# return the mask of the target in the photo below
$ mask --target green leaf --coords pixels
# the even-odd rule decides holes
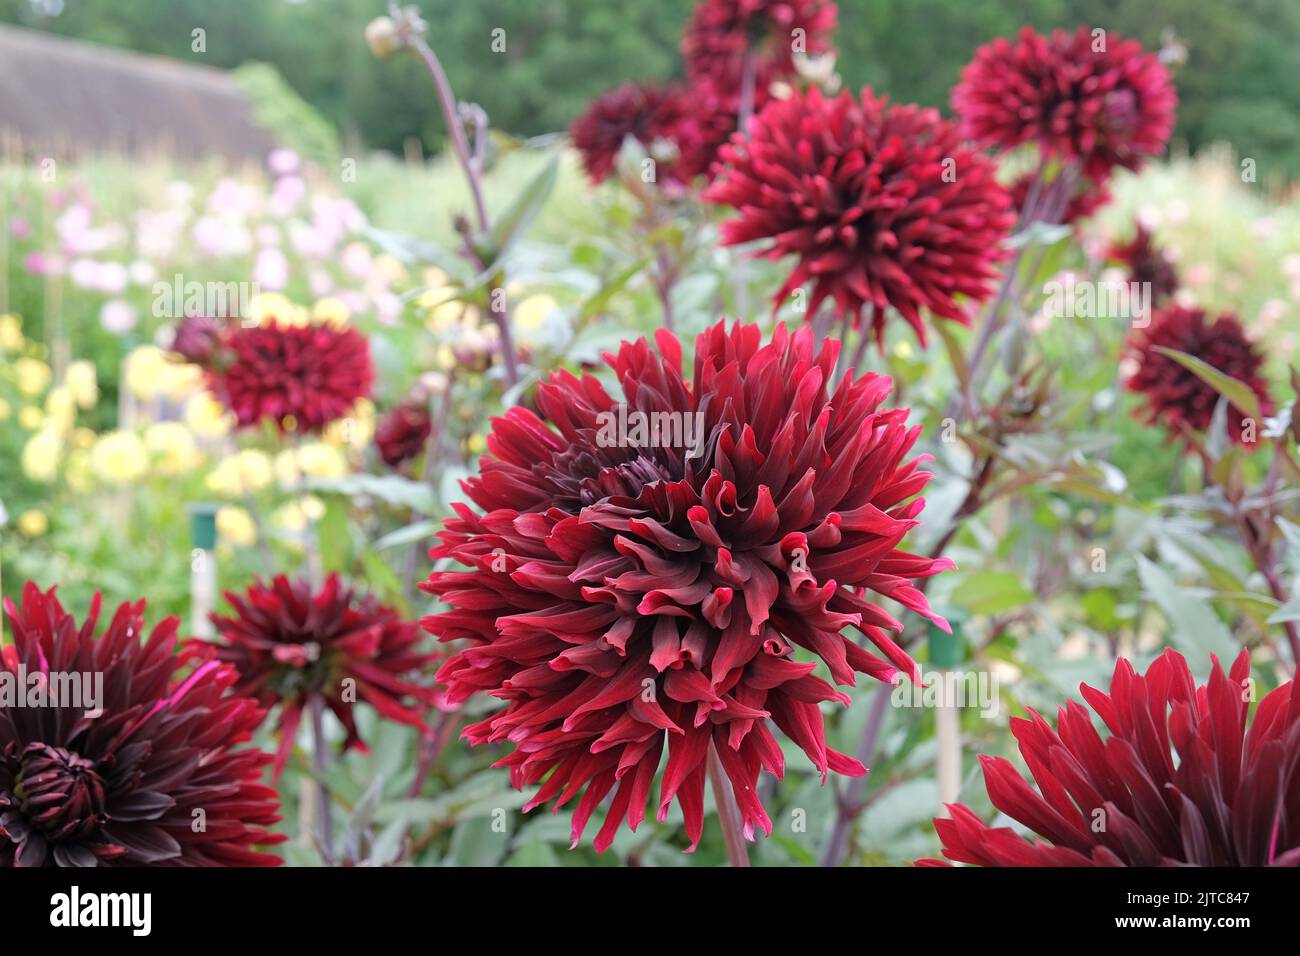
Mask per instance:
[[[436,501],[431,489],[425,484],[396,475],[379,476],[366,474],[355,474],[340,478],[310,478],[306,485],[312,490],[339,494],[350,497],[367,496],[377,498],[389,504],[407,507],[420,513],[429,514],[434,512]]]
[[[558,155],[553,155],[539,172],[530,180],[502,214],[498,216],[491,230],[492,244],[498,258],[514,240],[528,228],[553,190],[558,176]]]
[[[1008,571],[993,570],[969,574],[952,592],[951,601],[977,615],[993,615],[1034,601],[1035,594],[1025,586],[1017,575]]]
[[[351,548],[351,535],[349,530],[346,505],[342,500],[336,499],[330,502],[317,526],[323,567],[328,572],[344,572],[348,566]]]
[[[439,526],[437,522],[429,520],[420,520],[385,535],[376,541],[372,546],[375,551],[381,551],[423,540],[430,537],[437,531]]]
[[[1251,388],[1239,380],[1221,372],[1202,360],[1187,353],[1162,346],[1154,346],[1155,351],[1175,361],[1196,375],[1249,417],[1259,420],[1262,416],[1258,398]]]
[[[1267,619],[1267,624],[1278,625],[1296,621],[1300,621],[1300,595],[1297,595],[1276,611]]]
[[[1163,613],[1171,628],[1169,639],[1173,645],[1208,664],[1209,654],[1217,654],[1221,660],[1231,659],[1241,647],[1209,603],[1185,588],[1180,588],[1163,568],[1140,554],[1138,560],[1139,577],[1147,593]]]

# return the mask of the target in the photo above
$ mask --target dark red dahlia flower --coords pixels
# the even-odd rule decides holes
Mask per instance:
[[[233,326],[223,340],[223,353],[216,367],[207,369],[209,389],[233,411],[241,428],[269,420],[283,431],[315,432],[352,411],[358,399],[368,397],[374,379],[368,340],[353,327],[339,328],[327,324],[285,325],[274,319],[257,327]]]
[[[376,427],[374,440],[383,461],[392,468],[397,468],[407,461],[415,459],[423,453],[431,432],[431,419],[427,406],[418,402],[407,401],[400,404],[380,419]]]
[[[464,486],[483,514],[459,503],[430,556],[455,559],[471,569],[434,572],[423,586],[451,607],[421,622],[443,641],[469,641],[438,674],[454,704],[482,691],[505,702],[502,708],[464,732],[474,745],[510,741],[515,749],[501,760],[516,786],[543,785],[526,809],[554,801],[557,808],[582,794],[572,818],[575,844],[596,807],[617,786],[594,846],[605,850],[622,822],[639,825],[665,743],[669,749],[657,806],[661,821],[677,799],[693,849],[701,834],[707,754],[714,747],[735,791],[746,833],[772,827],[756,793],[760,767],[780,778],[784,761],[773,730],[780,730],[806,753],[821,773],[863,774],[860,763],[827,747],[819,702],[850,699],[813,672],[820,661],[837,684],[853,685],[856,671],[886,682],[916,666],[886,632],[902,626],[877,603],[883,596],[940,623],[914,582],[952,566],[899,549],[925,503],[914,497],[931,477],[906,458],[921,429],[906,425],[907,411],[882,409],[891,381],[873,373],[830,386],[840,343],[830,340],[818,351],[808,325],[789,335],[782,325],[764,346],[758,326],[716,324],[697,339],[693,378],[683,377],[681,344],[667,331],[657,333],[658,352],[643,339],[606,358],[622,385],[622,401],[609,396],[595,377],[558,372],[538,388],[536,413],[517,407],[495,421],[479,474]],[[883,660],[842,635],[855,628],[885,655]]]
[[[712,81],[724,90],[739,92],[744,81],[747,56],[753,55],[755,91],[765,91],[773,81],[788,78],[794,74],[793,54],[797,51],[816,56],[833,51],[832,37],[837,21],[837,6],[829,0],[703,0],[697,6],[683,33],[681,48],[688,78],[693,82]]]
[[[254,697],[266,707],[281,704],[278,728],[281,739],[276,761],[277,776],[285,765],[305,707],[318,694],[348,732],[344,747],[364,748],[352,714],[352,704],[363,699],[388,719],[424,729],[424,712],[439,700],[432,687],[414,682],[419,673],[439,656],[416,649],[422,638],[418,627],[371,597],[358,597],[332,573],[317,594],[308,581],[277,576],[268,586],[257,580],[243,596],[228,592],[224,595],[233,609],[233,616],[211,615],[220,640],[187,642],[187,654],[201,660],[213,659],[232,665],[238,674],[237,691]]]
[[[571,124],[570,133],[575,147],[582,157],[585,170],[592,182],[599,183],[609,176],[626,137],[633,137],[653,157],[658,143],[674,141],[687,106],[680,89],[642,84],[628,83],[607,92],[596,98],[582,115]],[[659,163],[659,171],[664,177],[673,178],[673,162]]]
[[[910,105],[893,105],[864,88],[860,102],[846,91],[829,100],[816,89],[769,103],[750,125],[751,138],[736,137],[720,151],[726,165],[704,198],[734,207],[740,216],[722,225],[725,244],[771,240],[759,254],[767,258],[798,256],[798,265],[773,300],[778,304],[805,281],[813,284],[806,315],[813,316],[822,300],[832,298],[839,316],[852,315],[856,323],[864,305],[872,305],[871,323],[878,341],[883,337],[886,306],[895,308],[926,342],[921,309],[968,325],[969,317],[957,297],[988,298],[996,262],[1006,255],[1001,243],[1013,222],[1008,194],[996,181],[990,160],[962,145],[954,127],[933,110]]]
[[[175,327],[171,350],[179,355],[187,362],[206,367],[217,353],[221,343],[224,324],[205,316],[187,316],[179,321]]]
[[[1000,37],[979,48],[952,93],[952,103],[963,137],[992,148],[1012,148],[1028,142],[1037,142],[1044,155],[1078,163],[1084,173],[1101,182],[1116,166],[1135,170],[1145,158],[1162,153],[1173,130],[1178,95],[1163,64],[1135,41],[1083,27],[1072,33],[1060,30],[1045,38],[1026,25],[1014,42]]]
[[[1237,317],[1228,312],[1211,321],[1204,310],[1171,304],[1155,311],[1148,327],[1132,331],[1127,350],[1138,366],[1126,383],[1128,388],[1143,395],[1146,403],[1137,410],[1139,418],[1149,423],[1159,422],[1176,434],[1185,426],[1200,433],[1209,429],[1220,394],[1182,364],[1156,350],[1158,346],[1190,354],[1249,387],[1258,397],[1264,415],[1272,414],[1272,405],[1262,370],[1264,359],[1247,336]],[[1241,423],[1248,413],[1234,405],[1229,408],[1227,431],[1235,442],[1245,445]]]
[[[1095,183],[1085,177],[1080,177],[1075,186],[1060,218],[1060,224],[1075,225],[1089,218],[1099,209],[1111,201],[1112,196],[1105,183]],[[1016,179],[1009,188],[1013,207],[1023,216],[1036,175],[1031,171]]]
[[[5,601],[14,640],[0,651],[0,671],[12,693],[0,705],[0,867],[125,865],[204,866],[278,866],[279,858],[255,848],[281,842],[284,837],[266,829],[279,820],[277,792],[260,781],[269,754],[244,746],[264,716],[253,700],[230,691],[235,672],[214,662],[178,677],[177,618],[164,619],[145,637],[144,601],[120,605],[102,636],[95,638],[101,605],[98,593],[81,627],[62,607],[53,590],[44,593],[29,581],[23,589],[20,607]],[[39,684],[45,691],[34,700],[30,691]]]
[[[980,757],[992,805],[1043,838],[1032,842],[1007,827],[989,827],[964,805],[949,805],[951,818],[934,821],[949,860],[986,866],[1300,866],[1300,695],[1293,681],[1265,696],[1249,721],[1251,690],[1248,655],[1243,651],[1226,676],[1216,658],[1208,684],[1197,688],[1184,657],[1168,649],[1140,676],[1124,658],[1117,662],[1109,695],[1083,684],[1080,692],[1110,733],[1103,741],[1085,707],[1072,701],[1059,711],[1056,730],[1038,714],[1012,721],[1012,730],[1038,789],[1037,793],[1007,759]]]
[[[1179,289],[1179,278],[1173,262],[1164,251],[1153,244],[1151,232],[1139,223],[1131,242],[1113,244],[1108,251],[1107,258],[1122,263],[1129,268],[1129,282],[1149,283],[1152,306],[1159,306]]]

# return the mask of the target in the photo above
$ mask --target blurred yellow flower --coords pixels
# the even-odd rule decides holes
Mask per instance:
[[[62,443],[59,434],[52,427],[44,427],[30,436],[25,444],[21,457],[21,462],[24,473],[30,480],[41,483],[53,482],[57,475]]]
[[[322,437],[329,443],[339,447],[364,448],[370,443],[374,433],[376,417],[376,410],[372,401],[363,398],[358,400],[350,414],[332,422],[323,430]]]
[[[92,469],[100,479],[110,484],[121,485],[136,481],[147,473],[149,464],[146,448],[140,437],[133,432],[123,431],[112,431],[101,436],[90,451]]]
[[[221,460],[207,477],[207,487],[215,493],[231,497],[241,497],[266,487],[273,480],[273,468],[271,460],[265,453],[254,449],[248,449],[236,453]]]
[[[47,423],[61,435],[65,435],[70,432],[75,424],[76,414],[76,403],[71,390],[65,385],[60,385],[50,390],[46,398],[45,408],[47,417]]]
[[[182,423],[169,421],[151,424],[145,431],[145,446],[154,458],[157,471],[164,476],[179,476],[189,473],[197,467],[202,457],[192,433]]]
[[[434,361],[436,367],[445,371],[449,371],[456,367],[457,363],[454,351],[447,345],[442,345],[437,350],[435,354]]]
[[[72,435],[72,443],[75,448],[82,449],[88,449],[93,445],[97,437],[95,433],[92,429],[85,427],[80,427],[75,429]]]
[[[85,449],[75,449],[67,457],[64,467],[64,477],[68,487],[73,493],[84,494],[92,490],[94,486],[94,475],[92,471],[89,451]],[[92,444],[95,437],[92,432],[91,439]]]
[[[346,305],[339,299],[334,297],[326,297],[316,302],[312,310],[312,318],[314,322],[340,328],[346,325],[350,318],[350,312]]]
[[[293,532],[301,532],[306,530],[309,522],[319,521],[324,515],[325,507],[322,501],[317,497],[309,495],[283,505],[272,514],[271,521],[276,527]]]
[[[160,396],[179,401],[203,388],[203,372],[198,366],[174,361],[163,350],[151,345],[144,345],[137,348],[128,355],[124,363],[123,376],[126,388],[135,398],[146,399]]]
[[[263,325],[274,319],[280,326],[300,326],[309,323],[307,311],[279,293],[267,292],[256,294],[249,303],[245,322],[251,325]]]
[[[322,478],[338,478],[350,472],[346,458],[337,447],[323,442],[311,442],[298,448],[283,451],[276,455],[274,464],[277,481],[283,489],[294,489],[305,477]]]
[[[21,322],[16,315],[10,314],[0,315],[0,351],[8,351],[13,352],[18,351],[23,347],[24,339],[21,328]]]
[[[34,358],[24,357],[16,360],[13,364],[14,377],[19,391],[27,397],[34,397],[39,395],[50,385],[52,378],[52,372],[46,363]]]
[[[18,519],[17,527],[22,534],[29,538],[34,538],[42,536],[48,531],[49,525],[47,516],[40,510],[33,509],[24,512]]]
[[[486,443],[485,438],[482,434],[476,433],[469,436],[467,446],[470,452],[476,454],[482,454],[486,449]]]
[[[234,424],[234,416],[213,396],[206,391],[195,395],[186,402],[184,412],[185,423],[197,437],[210,440],[221,438],[229,434]]]
[[[558,303],[550,296],[546,294],[538,294],[527,297],[516,305],[510,314],[514,325],[521,331],[533,331],[542,327],[553,310],[558,309]]]
[[[383,253],[374,259],[372,267],[372,274],[385,280],[387,284],[392,285],[404,282],[407,276],[407,271],[401,261],[391,254]]]
[[[35,406],[27,405],[20,409],[18,420],[20,425],[25,429],[31,431],[40,428],[45,422],[45,416],[41,409]]]
[[[218,510],[216,517],[216,527],[222,541],[236,547],[252,546],[257,540],[256,525],[248,511],[241,507],[225,505]]]
[[[73,361],[69,366],[64,376],[64,383],[71,393],[77,405],[83,409],[89,409],[94,407],[98,401],[99,393],[95,366],[91,362],[84,360]]]

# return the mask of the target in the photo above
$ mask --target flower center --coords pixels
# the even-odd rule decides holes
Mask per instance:
[[[106,787],[93,762],[71,751],[41,743],[30,743],[23,753],[13,790],[18,805],[30,826],[38,830],[50,841],[57,841],[82,838],[94,832],[105,821]]]

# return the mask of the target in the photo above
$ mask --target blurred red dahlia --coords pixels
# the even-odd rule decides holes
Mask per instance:
[[[1156,56],[1143,50],[1138,42],[1082,26],[1072,33],[1059,29],[1046,38],[1026,25],[1014,42],[1000,37],[978,49],[952,92],[952,103],[963,137],[989,147],[1006,149],[1036,141],[1044,155],[1078,163],[1088,176],[1100,182],[1116,167],[1136,169],[1145,158],[1163,152],[1174,126],[1177,95],[1165,68]]]
[[[221,344],[224,323],[205,316],[188,316],[183,318],[176,324],[170,350],[182,357],[187,362],[206,367],[216,354]]]
[[[932,109],[892,104],[864,88],[860,102],[846,91],[829,100],[816,89],[769,103],[750,125],[751,138],[736,137],[720,151],[726,165],[704,198],[734,207],[740,216],[721,226],[725,244],[771,240],[759,254],[766,258],[799,257],[795,270],[773,299],[778,304],[805,281],[813,284],[806,315],[813,316],[822,300],[832,298],[839,316],[851,315],[857,323],[864,305],[872,305],[871,325],[879,342],[883,336],[886,306],[894,307],[926,342],[921,309],[968,325],[969,317],[956,297],[988,298],[995,264],[1006,255],[1001,243],[1013,222],[1008,194],[995,180],[992,162],[962,145],[955,128]]]
[[[686,103],[681,91],[675,88],[633,83],[626,83],[597,97],[571,125],[570,132],[574,145],[581,155],[586,172],[593,183],[600,183],[611,174],[626,137],[633,137],[652,157],[663,142],[676,142],[676,134],[686,112]],[[660,163],[659,172],[666,177],[673,177],[673,162]]]
[[[1216,390],[1177,361],[1155,350],[1162,347],[1190,354],[1249,387],[1258,398],[1264,415],[1272,414],[1272,405],[1262,370],[1264,359],[1252,344],[1235,315],[1225,312],[1212,321],[1204,310],[1171,303],[1155,311],[1148,327],[1133,330],[1126,345],[1136,367],[1125,383],[1130,390],[1143,394],[1146,403],[1137,410],[1138,417],[1149,423],[1159,422],[1176,434],[1186,427],[1201,433],[1210,427],[1219,396]],[[1241,423],[1248,414],[1234,404],[1228,409],[1227,432],[1236,443],[1245,445]]]
[[[482,691],[505,702],[502,708],[464,732],[473,745],[510,741],[515,749],[501,760],[516,787],[543,785],[526,810],[553,800],[557,808],[581,794],[571,823],[575,845],[592,813],[617,784],[595,846],[603,852],[624,820],[637,829],[666,742],[669,750],[657,804],[660,821],[677,799],[693,849],[701,833],[706,759],[712,746],[734,789],[747,836],[772,829],[756,788],[760,768],[782,777],[784,761],[773,728],[801,747],[821,773],[862,774],[859,762],[827,748],[819,702],[850,699],[813,673],[819,661],[837,684],[853,685],[856,671],[887,682],[899,671],[915,675],[915,664],[885,632],[902,626],[876,602],[887,597],[943,625],[914,583],[953,565],[899,550],[925,503],[915,496],[931,476],[906,457],[921,429],[906,425],[907,411],[882,409],[891,381],[872,373],[830,389],[840,343],[830,340],[818,351],[808,325],[791,335],[781,325],[765,346],[758,326],[716,324],[697,338],[693,378],[684,378],[679,341],[661,329],[655,350],[643,339],[605,358],[621,380],[622,401],[609,396],[595,377],[558,372],[537,390],[537,414],[517,406],[495,421],[479,473],[464,486],[483,514],[459,503],[430,556],[454,559],[472,570],[434,571],[423,586],[451,607],[421,622],[443,641],[469,641],[438,673],[454,704]],[[885,657],[876,656],[840,634],[847,627],[860,631]],[[658,422],[660,441],[635,430]]]
[[[285,765],[304,711],[313,696],[318,694],[348,732],[344,746],[365,749],[354,722],[352,704],[363,699],[388,719],[424,729],[423,712],[439,699],[432,687],[416,683],[417,674],[439,656],[416,649],[422,638],[418,627],[371,597],[358,597],[332,573],[317,593],[307,581],[277,576],[268,586],[257,580],[243,596],[228,592],[224,595],[233,609],[233,616],[211,615],[221,641],[190,640],[186,649],[191,656],[231,664],[238,673],[237,691],[257,698],[265,707],[281,704],[278,729],[281,739],[275,767],[278,776]]]
[[[97,593],[81,627],[62,607],[53,590],[44,593],[28,581],[18,607],[6,600],[4,609],[12,624],[13,642],[0,650],[0,673],[20,698],[0,703],[0,866],[278,866],[278,857],[255,849],[284,840],[267,828],[279,820],[277,792],[261,782],[262,770],[272,757],[259,750],[242,746],[265,716],[253,700],[230,691],[235,672],[214,662],[178,677],[177,618],[164,619],[145,637],[144,601],[120,605],[102,636],[95,637],[102,601]],[[81,697],[33,703],[27,691],[41,674],[48,693],[80,683]]]
[[[1154,245],[1152,233],[1139,223],[1136,227],[1134,238],[1130,242],[1113,244],[1108,250],[1107,258],[1124,264],[1128,269],[1130,282],[1149,283],[1152,307],[1159,306],[1179,289],[1179,278],[1173,262],[1164,250]]]
[[[427,406],[418,402],[407,401],[398,405],[380,419],[375,430],[374,440],[383,461],[393,469],[408,461],[419,457],[424,451],[432,429],[431,419]]]
[[[1184,657],[1168,649],[1140,676],[1124,658],[1117,662],[1109,694],[1082,684],[1081,694],[1110,732],[1103,742],[1086,707],[1072,701],[1059,711],[1056,730],[1035,712],[1010,724],[1039,792],[1004,758],[980,757],[992,805],[1043,838],[1032,842],[1008,827],[989,827],[964,805],[948,805],[951,818],[934,820],[947,859],[985,866],[1300,866],[1300,696],[1292,681],[1262,698],[1251,723],[1247,716],[1252,695],[1248,656],[1243,650],[1226,677],[1216,657],[1208,685],[1197,687]]]
[[[364,335],[352,327],[338,328],[328,324],[288,325],[274,319],[256,327],[233,326],[222,341],[223,354],[206,372],[210,390],[232,410],[240,427],[249,427],[270,419],[281,431],[313,432],[350,413],[358,399],[369,397],[373,376],[369,345]]]
[[[795,73],[793,54],[799,52],[814,56],[833,51],[832,35],[837,23],[837,6],[829,0],[703,0],[697,6],[683,33],[681,48],[688,78],[694,83],[710,80],[724,90],[739,93],[744,80],[747,54],[754,59],[755,91],[765,91],[773,81],[790,77]]]

